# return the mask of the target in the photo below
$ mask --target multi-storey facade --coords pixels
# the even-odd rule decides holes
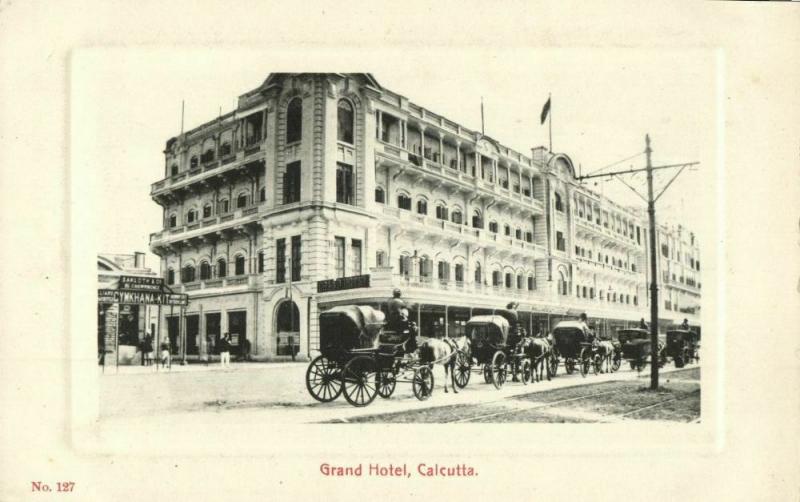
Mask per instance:
[[[659,230],[657,235],[658,269],[660,296],[660,317],[679,321],[685,318],[694,321],[700,317],[701,297],[700,255],[698,243],[695,234],[680,225],[659,225]]]
[[[381,306],[398,286],[426,335],[459,333],[469,316],[519,301],[523,320],[533,332],[547,329],[558,319],[585,311],[603,331],[646,317],[646,238],[642,217],[578,184],[571,158],[536,147],[529,156],[436,114],[383,87],[370,74],[273,74],[258,88],[241,96],[236,110],[166,142],[164,179],[152,185],[151,197],[163,207],[164,229],[151,235],[151,249],[162,257],[161,274],[171,286],[191,295],[186,317],[162,323],[171,338],[189,354],[202,354],[220,333],[231,332],[250,340],[255,358],[280,359],[295,350],[304,355],[318,346],[318,313],[337,304],[358,303]]]

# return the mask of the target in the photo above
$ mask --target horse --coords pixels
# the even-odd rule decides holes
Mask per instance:
[[[615,346],[611,341],[603,340],[597,340],[594,346],[595,354],[601,356],[601,363],[599,369],[601,373],[606,371],[603,371],[603,363],[605,363],[606,369],[610,370],[612,359],[616,350]]]
[[[520,342],[518,346],[518,350],[528,356],[532,362],[532,381],[541,381],[543,373],[545,369],[545,365],[547,365],[547,381],[551,380],[549,368],[549,362],[552,355],[552,346],[545,337],[525,337]]]
[[[466,353],[469,357],[469,339],[465,336],[460,336],[455,338],[445,337],[441,339],[435,338],[429,338],[420,345],[418,350],[420,363],[427,364],[433,369],[433,365],[436,363],[443,365],[445,370],[444,393],[448,393],[447,380],[449,374],[454,393],[458,393],[458,388],[455,384],[455,370],[456,356],[458,352]]]

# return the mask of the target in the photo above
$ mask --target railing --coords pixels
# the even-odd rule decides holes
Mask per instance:
[[[248,281],[248,276],[235,276],[237,277],[227,278],[225,282],[227,286],[231,286],[235,285],[246,284]]]
[[[221,279],[216,279],[208,280],[204,281],[204,288],[208,288],[221,287],[223,286],[223,279],[219,278]]]
[[[257,206],[253,206],[242,210],[242,216],[245,216],[253,214],[257,212],[258,211],[258,207]]]

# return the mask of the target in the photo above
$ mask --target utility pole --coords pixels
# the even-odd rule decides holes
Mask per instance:
[[[650,140],[649,134],[646,134],[646,150],[645,148],[647,167],[648,200],[649,234],[649,248],[651,277],[650,286],[651,322],[650,329],[651,363],[651,382],[650,386],[651,390],[657,390],[659,381],[658,366],[658,299],[656,251],[656,234],[655,203],[653,192],[653,181]]]
[[[606,177],[615,177],[629,188],[647,203],[650,230],[649,235],[650,285],[651,320],[650,327],[651,357],[651,381],[650,388],[654,390],[658,389],[659,376],[658,367],[658,290],[656,236],[656,231],[655,204],[673,182],[683,171],[687,167],[699,164],[699,162],[694,162],[657,166],[653,166],[651,160],[651,151],[649,133],[645,138],[646,168],[632,169],[607,173],[586,175],[576,177],[580,181],[591,178]],[[680,167],[680,169],[661,190],[658,195],[654,196],[653,177],[653,170]],[[647,198],[618,176],[646,171],[648,188]]]

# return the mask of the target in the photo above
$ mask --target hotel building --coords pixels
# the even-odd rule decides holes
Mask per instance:
[[[405,97],[382,87],[371,74],[272,74],[257,88],[239,97],[237,109],[166,141],[164,178],[152,185],[151,198],[163,208],[163,229],[151,235],[150,248],[161,257],[161,275],[174,290],[191,295],[185,317],[168,316],[161,325],[177,347],[191,356],[205,354],[221,333],[229,332],[249,341],[255,359],[280,360],[296,352],[304,357],[318,347],[319,312],[340,304],[384,305],[396,287],[401,289],[424,336],[461,333],[468,317],[519,302],[522,320],[532,332],[547,330],[559,320],[585,312],[602,333],[648,318],[646,220],[638,211],[612,202],[577,182],[571,158],[539,147],[524,154],[413,103]],[[678,254],[660,263],[661,270],[685,279],[674,286],[677,292],[690,277],[699,286],[699,270],[687,271],[697,259],[697,243],[685,248],[686,231],[676,234],[665,228],[663,240]],[[690,305],[676,292],[669,305]],[[695,326],[699,317],[681,312]]]

